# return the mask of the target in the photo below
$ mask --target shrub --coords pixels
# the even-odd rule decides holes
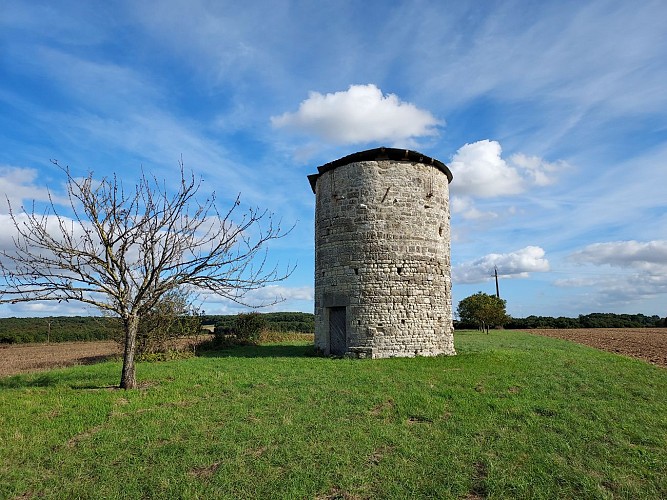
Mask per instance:
[[[195,353],[191,350],[168,349],[164,351],[159,352],[145,353],[138,355],[138,361],[147,362],[152,362],[169,361],[181,359],[185,359],[194,357]]]
[[[201,317],[191,306],[191,298],[187,291],[178,289],[164,295],[152,309],[140,319],[136,340],[136,351],[137,359],[141,361],[172,359],[173,353],[182,350],[177,345],[177,340],[181,338],[195,336],[201,331]],[[123,331],[119,328],[115,339],[123,346],[125,341]]]
[[[266,327],[266,320],[260,313],[254,312],[249,313],[239,313],[236,318],[233,329],[236,338],[240,343],[257,344],[261,333]]]
[[[303,341],[314,342],[314,335],[311,333],[304,333],[297,331],[277,332],[270,329],[262,331],[259,340],[260,343],[284,342],[291,341]]]

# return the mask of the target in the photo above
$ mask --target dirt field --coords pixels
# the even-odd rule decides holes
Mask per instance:
[[[0,346],[0,377],[22,373],[31,372],[66,366],[95,363],[120,354],[118,343],[111,341],[94,341],[92,342],[72,342],[45,344],[34,344],[4,345]]]
[[[88,342],[71,342],[44,344],[0,345],[0,377],[76,365],[90,364],[116,357],[120,358],[122,354],[119,345],[113,341],[92,341]],[[200,335],[196,339],[186,338],[177,341],[176,346],[180,349],[190,348],[192,344],[202,342],[210,339],[211,335]]]
[[[564,339],[608,351],[641,359],[656,365],[667,367],[667,328],[652,329],[648,328],[639,328],[637,329],[563,329],[523,330],[529,333]]]
[[[117,343],[110,341],[101,341],[97,342],[77,342],[50,344],[32,344],[0,346],[0,377],[61,367],[83,364],[90,364],[121,355]],[[526,332],[568,340],[616,353],[638,358],[656,365],[667,367],[667,329],[563,329],[525,330]]]

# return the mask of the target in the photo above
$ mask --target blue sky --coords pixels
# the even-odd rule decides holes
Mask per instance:
[[[62,173],[48,161],[55,158],[83,176],[91,169],[98,178],[115,173],[131,183],[142,169],[161,178],[174,179],[180,157],[219,197],[223,207],[241,193],[244,206],[258,206],[274,211],[293,232],[270,246],[271,259],[298,264],[295,273],[277,288],[257,292],[257,298],[279,292],[287,299],[276,309],[312,311],[314,198],[306,178],[317,166],[356,151],[382,146],[414,149],[445,162],[451,168],[453,303],[477,291],[494,292],[492,269],[499,268],[501,293],[512,315],[574,316],[594,312],[667,314],[667,26],[667,3],[660,1],[522,1],[391,1],[247,2],[184,1],[138,2],[3,1],[0,13],[0,189],[15,206],[44,201],[47,191],[62,193]],[[1,306],[1,316],[94,313],[75,304],[34,303]],[[0,205],[0,246],[12,245],[7,205]],[[203,306],[208,313],[234,313],[236,305],[209,298]]]

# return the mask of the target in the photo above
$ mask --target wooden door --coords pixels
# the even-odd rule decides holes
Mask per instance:
[[[329,321],[330,343],[330,354],[335,355],[344,355],[347,350],[346,321],[346,307],[333,307],[329,309]]]

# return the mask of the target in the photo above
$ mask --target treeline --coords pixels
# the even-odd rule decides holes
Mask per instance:
[[[8,318],[0,318],[0,343],[18,343],[51,342],[106,340],[114,338],[114,334],[118,332],[120,327],[118,319],[104,317],[76,316],[74,317]]]
[[[119,336],[120,328],[119,320],[115,318],[84,316],[71,317],[13,318],[0,318],[0,344],[23,343],[110,340]],[[291,332],[314,333],[314,317],[312,313],[291,312],[261,313],[268,330],[276,332]],[[201,317],[202,325],[214,325],[218,329],[225,329],[232,328],[238,315],[205,315]]]
[[[512,329],[529,329],[552,328],[564,329],[579,328],[642,328],[665,327],[667,318],[662,318],[656,315],[648,316],[640,314],[591,313],[593,314],[580,315],[576,318],[539,316],[529,316],[525,318],[512,318],[505,326],[505,328]]]
[[[261,313],[262,318],[264,319],[268,329],[272,331],[284,333],[289,332],[310,333],[314,333],[314,316],[312,313],[294,312],[273,312],[271,313]],[[202,325],[214,325],[216,329],[233,329],[238,315],[204,315],[202,318]]]
[[[0,318],[0,343],[20,343],[107,340],[116,338],[120,326],[116,318],[81,316],[74,317],[14,318]],[[552,328],[564,329],[575,328],[640,328],[667,327],[667,318],[662,318],[656,315],[648,316],[641,314],[592,313],[575,318],[540,316],[529,316],[525,318],[512,318],[503,326],[508,329],[529,329]],[[283,333],[289,332],[314,333],[314,317],[313,313],[291,312],[261,313],[267,328],[272,331]],[[201,317],[202,325],[213,325],[219,330],[233,329],[238,315],[205,315]],[[456,329],[474,329],[477,325],[468,325],[459,321],[453,321]]]

